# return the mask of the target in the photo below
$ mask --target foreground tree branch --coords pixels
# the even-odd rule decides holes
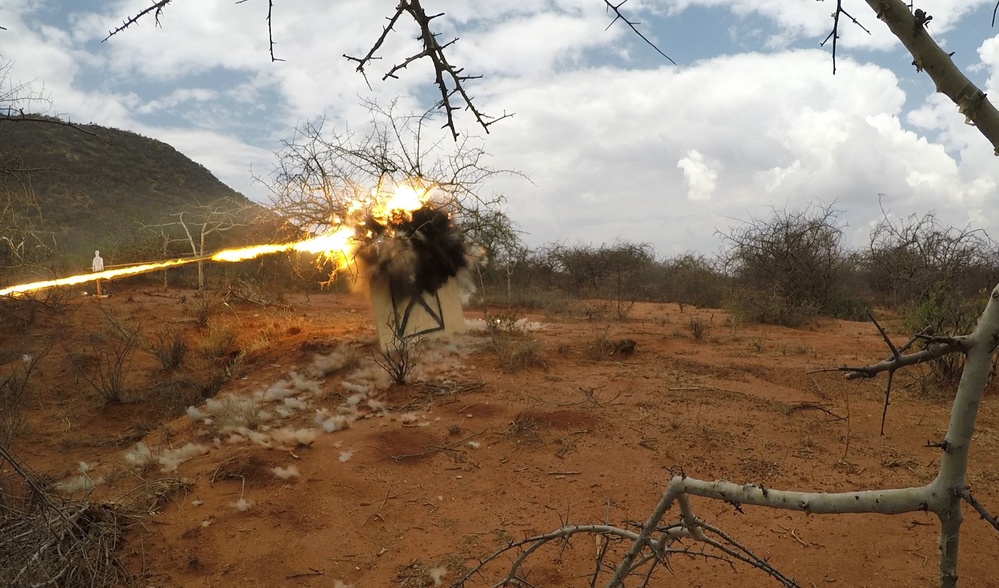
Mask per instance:
[[[949,54],[942,49],[926,31],[925,26],[933,17],[920,9],[911,10],[911,4],[898,0],[866,0],[877,15],[913,56],[913,64],[918,71],[925,71],[936,85],[936,90],[948,96],[957,106],[969,124],[973,124],[992,143],[995,153],[999,156],[999,112],[987,98],[985,93],[969,80],[953,62]]]
[[[435,73],[435,82],[441,97],[436,106],[445,112],[446,120],[443,126],[451,131],[452,137],[456,140],[459,135],[454,122],[454,114],[459,105],[454,103],[456,98],[464,103],[464,108],[472,113],[477,123],[488,133],[490,125],[513,115],[505,113],[498,117],[488,116],[476,107],[464,84],[468,80],[478,79],[482,76],[463,74],[463,68],[458,68],[450,64],[444,50],[458,40],[456,39],[440,45],[437,39],[438,34],[431,29],[431,21],[445,13],[428,15],[419,0],[402,0],[398,5],[393,16],[389,18],[389,23],[366,55],[360,58],[344,55],[346,59],[357,62],[357,71],[363,75],[366,67],[376,56],[377,52],[402,14],[408,14],[421,31],[418,39],[422,45],[422,49],[392,66],[382,79],[397,78],[397,73],[414,62],[425,58],[431,60]]]

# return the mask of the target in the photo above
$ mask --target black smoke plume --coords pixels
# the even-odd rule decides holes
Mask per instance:
[[[361,267],[370,279],[387,279],[394,296],[408,297],[435,292],[450,279],[469,266],[469,252],[464,235],[454,224],[447,212],[426,204],[407,217],[401,214],[389,220],[384,224],[370,217],[357,229],[362,244],[357,253]]]

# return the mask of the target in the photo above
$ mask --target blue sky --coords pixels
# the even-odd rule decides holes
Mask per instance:
[[[484,134],[467,115],[458,119],[459,130],[482,142],[491,167],[521,171],[530,181],[514,176],[492,178],[482,192],[507,196],[507,211],[530,242],[609,243],[619,239],[649,242],[664,256],[690,250],[710,253],[722,246],[717,231],[778,208],[835,202],[852,246],[863,246],[883,204],[895,217],[934,211],[949,225],[982,227],[999,238],[999,167],[988,144],[910,63],[911,59],[862,0],[844,0],[844,6],[872,32],[870,36],[851,24],[842,30],[838,73],[833,77],[829,48],[818,47],[831,25],[832,0],[633,0],[625,5],[642,30],[680,65],[670,65],[620,23],[605,31],[610,19],[599,0],[423,0],[428,12],[446,12],[437,22],[445,37],[459,36],[451,61],[485,77],[469,84],[486,113],[516,112]],[[4,0],[0,11],[0,56],[12,64],[8,83],[28,82],[52,101],[36,108],[76,120],[126,129],[166,141],[251,198],[265,202],[269,191],[252,177],[271,174],[281,141],[290,139],[297,125],[321,116],[362,131],[368,119],[360,100],[395,100],[416,111],[435,97],[426,70],[416,66],[396,80],[380,82],[380,63],[371,71],[371,90],[341,54],[363,54],[376,38],[395,1],[348,0],[322,3],[288,0],[275,6],[276,64],[268,58],[265,0],[173,0],[157,29],[151,19],[102,43],[107,31],[149,4],[148,0]],[[992,1],[929,0],[919,5],[934,17],[930,30],[976,83],[994,96],[999,55],[998,31],[990,27]],[[386,43],[384,65],[413,48],[406,31]]]

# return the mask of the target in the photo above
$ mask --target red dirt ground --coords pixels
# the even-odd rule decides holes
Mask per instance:
[[[924,445],[942,438],[950,410],[948,393],[926,393],[915,376],[898,376],[884,436],[879,436],[884,380],[848,382],[837,372],[809,373],[820,368],[874,363],[887,351],[871,324],[824,320],[804,330],[735,324],[725,311],[639,303],[624,322],[601,317],[600,301],[573,302],[560,314],[519,313],[543,326],[522,336],[536,339],[545,364],[507,369],[481,331],[463,336],[423,383],[393,387],[374,395],[387,403],[386,411],[364,410],[348,430],[319,434],[308,446],[265,448],[246,441],[236,444],[183,414],[217,366],[191,350],[187,367],[174,374],[163,371],[145,347],[134,356],[125,405],[105,406],[71,366],[107,313],[143,327],[145,346],[163,329],[183,330],[193,348],[204,335],[192,319],[193,292],[133,289],[105,299],[73,298],[59,312],[43,309],[27,331],[0,334],[7,364],[51,336],[56,342],[32,382],[28,424],[15,445],[17,456],[53,483],[74,476],[78,461],[97,462],[90,475],[106,477],[89,499],[117,497],[147,480],[182,478],[189,486],[151,505],[151,514],[131,532],[123,553],[139,587],[238,587],[415,587],[434,586],[434,568],[447,586],[478,560],[509,541],[554,530],[564,523],[630,525],[647,518],[673,468],[695,477],[764,484],[767,488],[838,491],[926,484],[935,475],[939,452]],[[804,586],[934,586],[937,578],[936,521],[931,514],[822,516],[730,505],[694,498],[694,510]],[[225,383],[219,393],[249,394],[311,364],[315,356],[355,342],[362,357],[371,356],[375,330],[365,299],[353,295],[290,295],[283,305],[230,304],[215,319],[238,326],[237,346],[249,350],[236,378]],[[536,586],[587,586],[598,544],[589,536],[539,550],[527,561],[528,579]],[[649,585],[718,586],[777,586],[772,578],[743,564],[679,555]],[[977,499],[999,511],[999,399],[991,393],[981,407],[969,478]],[[963,586],[999,586],[999,536],[968,509],[962,531],[959,570]],[[159,451],[199,442],[210,450],[165,474],[157,466],[129,467],[122,456],[140,440]],[[320,379],[321,392],[307,399],[309,407],[281,423],[313,429],[315,409],[334,411],[348,399],[344,370]],[[635,353],[593,358],[600,338],[635,340]],[[500,579],[513,555],[503,557],[467,585],[488,586]],[[270,469],[295,465],[301,476],[282,481]],[[708,325],[702,340],[692,337],[692,319]],[[243,512],[232,507],[242,496],[251,506]],[[800,404],[820,405],[841,419]],[[482,312],[466,311],[467,319],[482,318]]]

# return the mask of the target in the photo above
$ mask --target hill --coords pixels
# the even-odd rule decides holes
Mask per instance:
[[[225,185],[206,168],[165,143],[127,131],[95,125],[77,125],[57,124],[59,119],[31,116],[0,121],[0,154],[5,162],[12,162],[25,172],[20,176],[29,185],[36,204],[34,224],[55,237],[59,254],[68,255],[89,250],[100,244],[102,235],[127,233],[140,222],[149,224],[164,221],[174,214],[201,205],[222,202],[234,206],[252,204],[244,196]]]

